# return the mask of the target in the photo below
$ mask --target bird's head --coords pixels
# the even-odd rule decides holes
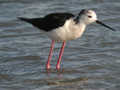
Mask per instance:
[[[79,14],[81,22],[85,22],[83,23],[88,24],[95,22],[97,20],[97,16],[95,12],[92,10],[87,10],[83,9]]]
[[[97,16],[95,12],[96,11],[90,10],[83,9],[83,11],[82,9],[78,15],[75,20],[76,20],[78,24],[79,22],[82,23],[86,24],[87,25],[92,23],[95,22],[102,25],[103,26],[112,30],[114,31],[116,30],[107,25],[98,20]]]

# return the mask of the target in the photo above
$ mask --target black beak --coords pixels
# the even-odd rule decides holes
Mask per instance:
[[[95,22],[97,23],[113,31],[117,31],[116,30],[109,26],[105,24],[98,20]]]

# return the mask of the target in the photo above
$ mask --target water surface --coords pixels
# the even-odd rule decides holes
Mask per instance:
[[[0,59],[0,90],[120,90],[120,33],[119,28],[120,30],[120,1],[118,0],[0,0]],[[41,32],[37,29],[28,24],[17,19],[18,16],[27,17],[41,17],[49,13],[56,12],[71,12],[76,15],[82,8],[89,8],[94,10],[97,12],[99,19],[103,21],[118,30],[117,32],[113,32],[99,25],[95,24],[88,26],[82,38],[72,41],[68,41],[65,50],[61,65],[62,70],[58,73],[55,69],[55,66],[57,59],[58,52],[61,45],[61,43],[56,43],[54,54],[51,62],[52,70],[48,72],[45,69],[45,64],[47,59],[49,48],[51,41]]]

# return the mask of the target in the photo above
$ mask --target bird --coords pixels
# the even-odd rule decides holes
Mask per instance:
[[[58,61],[57,59],[56,69],[58,70],[62,69],[60,67],[61,61],[66,43],[69,40],[74,40],[81,37],[83,34],[85,30],[88,25],[95,22],[113,31],[117,31],[116,30],[109,26],[105,24],[101,21],[98,20],[97,15],[95,11],[90,9],[81,9],[79,13],[75,15],[71,13],[67,12],[59,12],[51,13],[42,17],[34,18],[18,17],[18,19],[19,19],[26,22],[31,24],[35,27],[36,27],[51,39],[51,44],[49,53],[47,62],[46,63],[46,69],[49,70],[51,69],[51,67],[50,63],[52,58],[54,47],[56,42],[61,42],[62,44],[59,54]]]

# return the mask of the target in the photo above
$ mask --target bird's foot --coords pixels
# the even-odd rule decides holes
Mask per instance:
[[[51,66],[50,68],[50,64],[47,64],[46,66],[46,70],[50,70]]]
[[[60,64],[57,64],[56,66],[56,70],[59,71],[60,71]]]

